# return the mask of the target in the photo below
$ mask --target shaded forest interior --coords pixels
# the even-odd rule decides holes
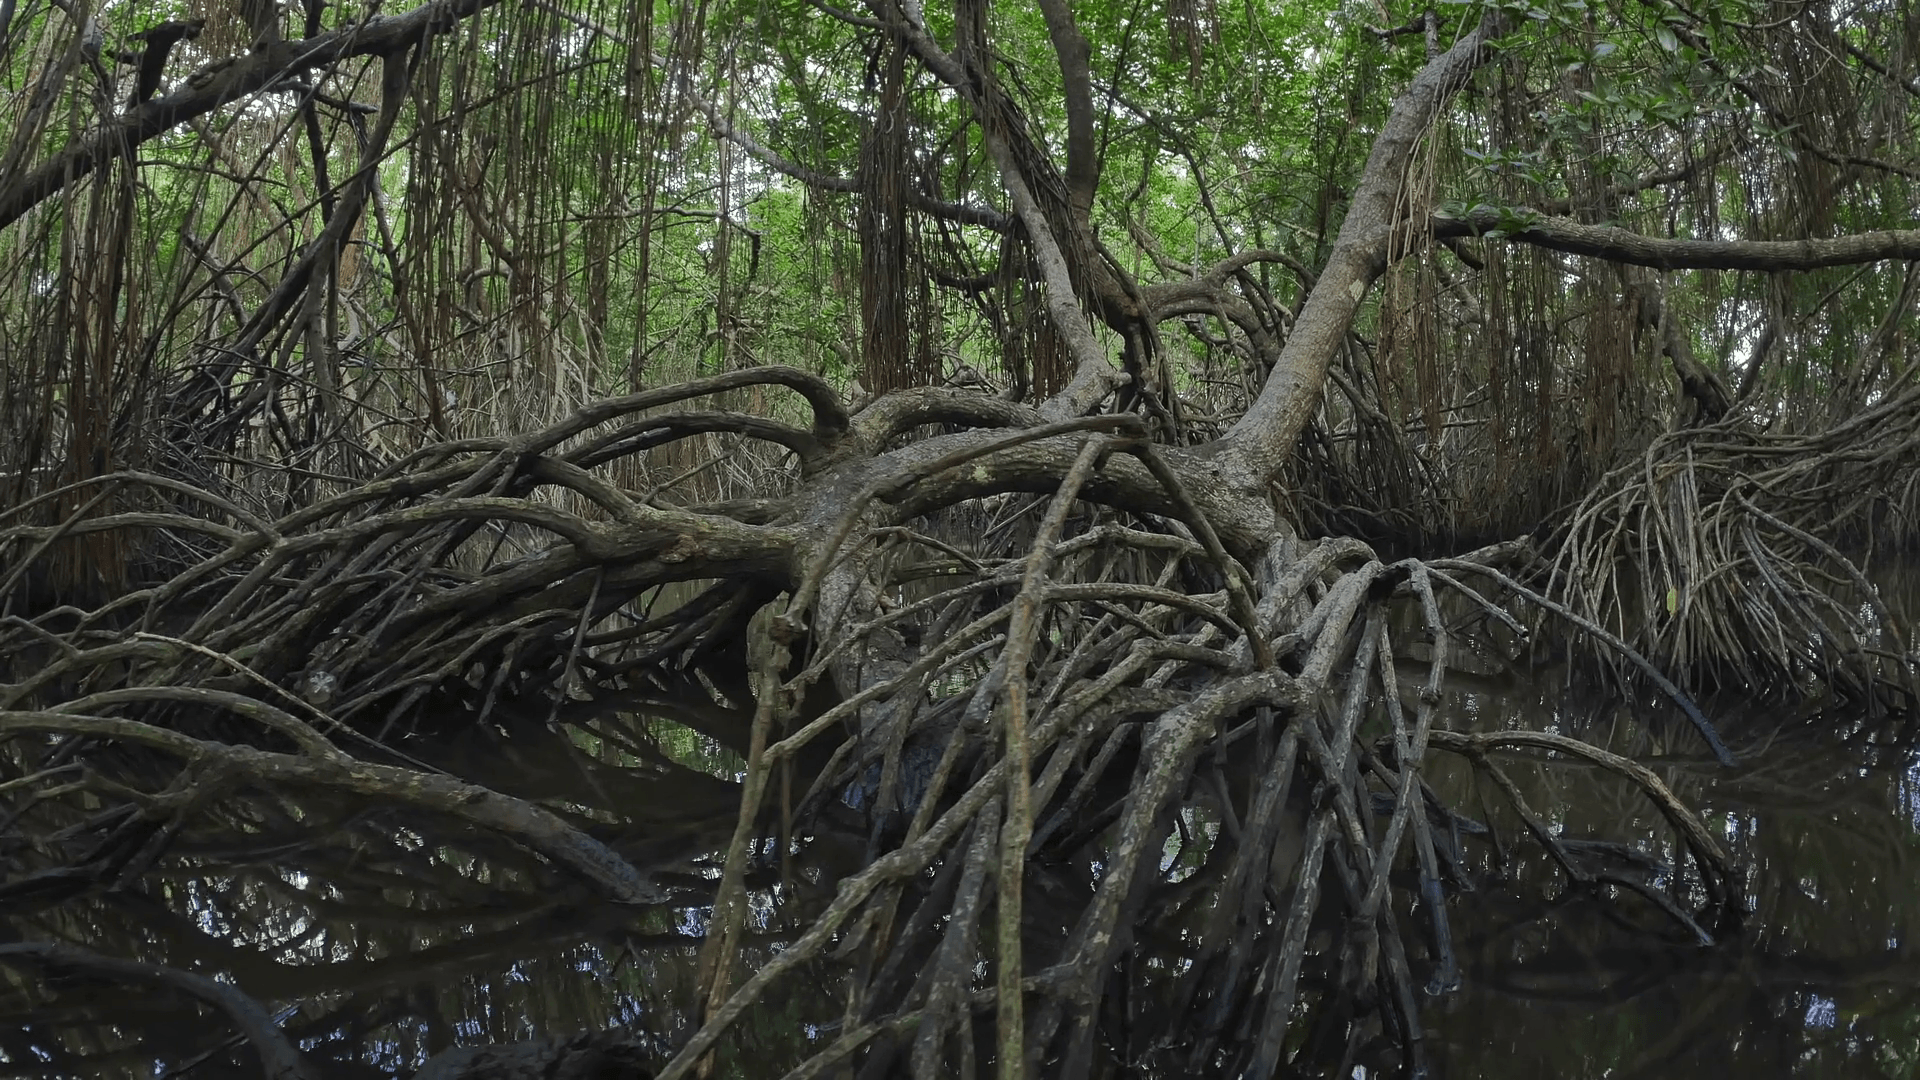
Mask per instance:
[[[1875,576],[1920,540],[1920,9],[1733,0],[1508,0],[1440,5],[863,1],[431,0],[416,7],[0,0],[0,979],[0,1065],[23,1075],[811,1076],[1434,1075],[1466,942],[1497,938],[1486,913],[1566,905],[1625,935],[1608,948],[1691,971],[1798,976],[1757,930],[1777,895],[1732,812],[1692,802],[1806,765],[1774,756],[1814,732],[1873,755],[1911,744],[1919,658]],[[583,933],[619,952],[604,976],[634,1007],[583,1032],[449,1021],[428,975],[489,958],[559,971]],[[1457,695],[1518,680],[1634,707],[1628,745],[1549,710],[1476,725]],[[1556,768],[1600,776],[1621,805],[1621,835],[1576,835],[1530,778]],[[480,1013],[511,1015],[505,975]]]

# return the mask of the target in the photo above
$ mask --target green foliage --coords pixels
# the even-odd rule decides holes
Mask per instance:
[[[74,381],[112,386],[103,414],[149,410],[148,388],[216,367],[227,388],[265,385],[233,454],[309,468],[319,430],[337,433],[325,472],[358,473],[431,437],[531,428],[595,395],[743,365],[789,362],[850,381],[867,373],[867,308],[884,296],[904,309],[904,348],[949,374],[963,364],[1005,387],[1046,347],[1035,275],[1016,242],[928,209],[943,204],[988,217],[1011,209],[969,104],[932,69],[908,57],[897,128],[881,124],[890,36],[810,2],[578,0],[559,6],[494,6],[418,56],[392,134],[367,172],[377,183],[314,297],[255,334],[249,323],[323,235],[382,106],[379,62],[360,58],[175,127],[0,232],[8,414],[95,392]],[[1910,225],[1917,124],[1899,68],[1898,21],[1879,11],[1785,13],[1755,0],[1447,2],[1432,15],[1343,0],[1307,4],[1102,1],[1072,8],[1088,46],[1099,178],[1087,226],[1137,288],[1179,282],[1246,250],[1272,251],[1236,281],[1277,340],[1343,222],[1348,197],[1393,96],[1426,60],[1493,11],[1511,22],[1488,64],[1430,133],[1409,176],[1408,207],[1496,222],[1466,249],[1416,256],[1361,310],[1351,387],[1383,415],[1427,435],[1380,442],[1336,396],[1324,420],[1351,489],[1380,486],[1370,472],[1440,470],[1422,516],[1495,506],[1475,528],[1522,521],[1578,484],[1559,432],[1582,430],[1582,470],[1600,469],[1645,438],[1614,419],[1676,409],[1676,391],[1634,314],[1643,285],[1601,262],[1496,250],[1547,214],[1662,236],[1706,238],[1827,236]],[[1730,280],[1711,273],[1667,275],[1659,284],[1694,351],[1772,411],[1819,423],[1868,402],[1914,370],[1905,272],[1881,267]],[[78,30],[59,8],[25,6],[0,45],[10,140],[0,179],[18,175],[124,110],[126,67],[90,68]],[[1056,174],[1065,170],[1067,88],[1038,5],[987,7],[989,69]],[[1271,363],[1227,314],[1212,310],[1164,322],[1156,347],[1195,414],[1231,421]],[[113,7],[98,16],[110,53],[128,32],[165,18],[210,18],[169,64],[165,88],[179,90],[197,67],[244,50],[230,17],[174,2]],[[73,455],[77,428],[57,416],[4,453],[0,473],[43,475]],[[895,139],[909,208],[884,209],[869,158]],[[1485,458],[1530,445],[1549,488],[1520,490]],[[925,30],[941,50],[960,50],[955,8],[933,6]],[[869,266],[876,236],[901,237],[891,270]],[[328,6],[323,30],[354,16]]]

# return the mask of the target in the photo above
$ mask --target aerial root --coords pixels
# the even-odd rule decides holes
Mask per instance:
[[[516,707],[564,730],[574,687],[637,692],[728,738],[746,763],[698,969],[701,1023],[661,1075],[684,1077],[781,981],[826,964],[846,982],[841,1033],[794,1073],[811,1076],[854,1054],[885,1055],[916,1077],[987,1044],[1002,1058],[1071,1077],[1091,1074],[1104,1053],[1156,1058],[1167,1070],[1274,1072],[1298,1023],[1372,1025],[1419,1068],[1422,994],[1459,984],[1445,894],[1462,879],[1449,816],[1421,775],[1430,749],[1464,754],[1490,776],[1573,881],[1633,888],[1703,939],[1702,921],[1665,893],[1589,870],[1534,815],[1492,755],[1523,748],[1577,757],[1638,784],[1684,839],[1714,907],[1734,904],[1735,876],[1699,822],[1648,769],[1562,736],[1436,731],[1435,718],[1454,646],[1443,592],[1512,630],[1544,611],[1652,673],[1654,663],[1599,621],[1476,558],[1385,564],[1357,540],[1275,541],[1251,567],[1238,560],[1131,420],[1084,418],[1011,434],[922,462],[913,476],[868,482],[816,533],[645,506],[586,470],[642,436],[609,425],[632,401],[518,442],[439,448],[376,481],[278,521],[234,518],[203,563],[102,609],[7,616],[0,644],[43,662],[0,691],[0,735],[20,774],[0,788],[15,823],[48,837],[33,888],[69,892],[151,865],[187,817],[230,814],[242,792],[329,791],[443,816],[511,841],[605,898],[635,905],[675,900],[561,800],[528,800],[424,767],[395,748],[432,694],[464,725]],[[1061,485],[1007,517],[998,541],[962,550],[937,521],[897,521],[883,511],[901,482],[926,482],[1025,440],[1079,439]],[[753,971],[741,968],[753,887],[807,844],[834,830],[864,832],[866,856],[782,949]],[[1163,485],[1168,515],[1120,514],[1081,498],[1105,462],[1130,456]],[[1116,983],[1169,1006],[1121,1033],[1101,1010]],[[1402,709],[1395,643],[1406,636],[1428,651],[1411,715]],[[633,606],[648,588],[694,577],[715,583],[666,611]],[[55,537],[17,528],[0,542],[34,553]],[[1672,683],[1666,686],[1718,750],[1717,735]],[[809,893],[789,876],[771,895],[799,904]],[[1411,866],[1415,895],[1397,896],[1391,875]],[[530,529],[564,541],[512,552]],[[535,488],[561,489],[566,506],[527,501]],[[811,439],[835,439],[833,416],[819,413]],[[1500,586],[1499,601],[1465,584],[1472,574]],[[1416,615],[1412,632],[1391,629],[1402,607]],[[12,735],[56,735],[52,750]],[[1160,951],[1166,964],[1122,962]]]
[[[1375,1014],[1418,1057],[1421,995],[1459,984],[1443,893],[1450,885],[1420,767],[1430,747],[1485,758],[1511,745],[1573,753],[1636,782],[1683,836],[1718,906],[1732,902],[1733,876],[1713,838],[1650,770],[1563,736],[1466,735],[1433,729],[1451,641],[1435,586],[1457,587],[1457,577],[1414,560],[1385,567],[1353,541],[1274,545],[1241,607],[1225,588],[1201,600],[1226,618],[1195,618],[1192,593],[1177,602],[1158,593],[1189,559],[1225,578],[1207,544],[1131,543],[1156,534],[1096,525],[1076,539],[1059,540],[1071,484],[1048,507],[1022,557],[955,556],[898,529],[872,535],[887,555],[864,572],[905,572],[917,558],[937,560],[942,584],[857,626],[763,700],[788,714],[765,713],[769,743],[749,768],[749,782],[831,732],[853,730],[800,808],[800,819],[851,806],[867,816],[878,857],[841,887],[801,938],[723,997],[661,1076],[684,1076],[776,981],[832,952],[852,963],[844,1035],[792,1074],[813,1075],[865,1045],[916,1076],[934,1076],[953,1048],[970,1054],[987,1005],[1000,1017],[998,1051],[1068,1076],[1087,1074],[1105,1041],[1099,1005],[1118,977],[1170,1004],[1161,1020],[1135,1020],[1137,1047],[1175,1056],[1182,1068],[1213,1069],[1221,1047],[1242,1046],[1235,1069],[1276,1068],[1303,996],[1338,1013]],[[806,723],[794,710],[807,684],[914,616],[937,628],[917,654]],[[1413,715],[1402,712],[1386,611],[1396,593],[1414,598],[1432,654]],[[1397,920],[1389,874],[1403,858],[1416,868],[1428,977],[1418,984]],[[1141,968],[1118,963],[1156,927],[1191,910],[1178,959],[1140,985]],[[1158,584],[1107,602],[1075,583],[1110,580],[1126,564],[1147,570]],[[1654,889],[1585,872],[1543,828],[1539,838],[1576,880]],[[1249,611],[1273,662],[1256,661],[1234,609]],[[765,806],[746,804],[734,839],[764,835]],[[1671,897],[1647,897],[1700,936],[1707,931]],[[1096,882],[1090,893],[1062,868],[1092,865]],[[1378,754],[1364,746],[1362,729],[1384,728]],[[743,905],[745,886],[729,882],[727,905]],[[709,988],[732,985],[716,968]],[[934,886],[916,886],[937,863]]]
[[[1831,429],[1805,433],[1760,430],[1738,420],[1668,433],[1596,484],[1551,538],[1545,591],[1572,613],[1609,632],[1608,649],[1640,670],[1672,671],[1693,685],[1723,684],[1804,694],[1815,685],[1878,706],[1877,689],[1894,686],[1920,698],[1920,657],[1858,565],[1824,537],[1881,536],[1894,545],[1912,542],[1920,507],[1911,464],[1920,452],[1920,387],[1908,386]]]

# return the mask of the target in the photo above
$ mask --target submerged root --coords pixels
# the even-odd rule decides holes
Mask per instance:
[[[1116,1061],[1174,1071],[1271,1073],[1306,1043],[1321,1053],[1420,1070],[1423,996],[1459,984],[1445,895],[1459,885],[1456,818],[1421,777],[1430,750],[1460,753],[1501,782],[1492,754],[1517,747],[1575,757],[1636,783],[1681,836],[1692,863],[1659,891],[1627,881],[1697,938],[1710,940],[1737,903],[1734,872],[1695,816],[1647,769],[1559,735],[1447,733],[1433,723],[1457,636],[1442,608],[1457,602],[1515,629],[1532,609],[1582,619],[1494,567],[1517,547],[1455,560],[1383,562],[1357,540],[1276,541],[1244,565],[1126,417],[1078,420],[965,446],[906,473],[818,489],[840,500],[677,511],[642,505],[591,472],[659,427],[598,428],[655,399],[643,396],[515,444],[443,448],[309,510],[269,523],[237,512],[200,530],[225,546],[177,577],[97,610],[7,615],[0,646],[23,661],[0,691],[10,896],[50,899],[136,884],[182,836],[259,833],[257,801],[279,802],[269,831],[295,845],[321,820],[296,806],[300,791],[345,793],[381,809],[450,821],[516,846],[603,899],[644,908],[713,905],[699,966],[699,1023],[660,1075],[689,1076],[783,979],[830,977],[846,1003],[838,1034],[791,1074],[810,1077],[851,1058],[922,1077],[990,1057],[1032,1074],[1087,1076]],[[731,838],[716,837],[718,880],[664,885],[660,866],[687,857],[648,846],[632,801],[520,792],[416,758],[435,732],[520,720],[591,740],[629,770],[664,768],[616,726],[573,717],[580,694],[646,700],[745,757]],[[1039,439],[1071,439],[1062,480],[1047,497],[964,498],[915,517],[891,513],[923,482]],[[822,908],[789,869],[797,852],[850,833],[861,853]],[[1099,506],[1083,495],[1121,457],[1160,485],[1158,514]],[[748,963],[755,892],[786,907],[795,925],[786,947]],[[1612,884],[1545,828],[1507,781],[1513,805],[1579,888]],[[1427,676],[1404,711],[1396,654],[1418,654]],[[964,539],[940,517],[1001,511],[985,539]],[[562,540],[507,560],[496,549],[531,526]],[[58,537],[22,527],[3,537],[29,561]],[[835,417],[803,435],[808,454],[831,456]],[[707,582],[676,605],[656,604],[666,584]],[[540,487],[569,491],[575,510],[528,499]],[[1505,589],[1498,603],[1465,583],[1475,573]],[[619,769],[584,772],[591,788]]]
[[[1099,526],[1061,542],[1049,512],[1024,559],[940,567],[942,587],[899,608],[924,617],[932,647],[913,664],[807,724],[796,715],[767,717],[773,737],[752,762],[732,866],[745,851],[743,838],[768,834],[753,780],[858,715],[868,718],[815,786],[861,808],[878,859],[849,881],[795,943],[733,990],[724,969],[712,971],[711,1014],[662,1075],[687,1075],[770,985],[828,956],[851,959],[844,1036],[790,1075],[814,1075],[861,1044],[919,1076],[986,1047],[1048,1075],[1087,1075],[1103,1057],[1182,1070],[1270,1074],[1285,1054],[1304,998],[1315,1024],[1362,1024],[1418,1065],[1423,992],[1456,984],[1434,813],[1419,770],[1430,747],[1468,755],[1478,762],[1509,743],[1574,754],[1638,783],[1681,833],[1711,900],[1703,913],[1662,902],[1698,934],[1733,905],[1731,867],[1696,818],[1644,767],[1561,736],[1478,736],[1433,730],[1450,641],[1428,566],[1415,560],[1384,566],[1357,542],[1276,543],[1255,575],[1256,629],[1272,662],[1256,664],[1248,637],[1234,635],[1229,590],[1175,599],[1142,584],[1120,604],[1087,585],[1129,562],[1156,565],[1159,582],[1185,571],[1228,577],[1198,543],[1168,554],[1163,535]],[[1411,600],[1432,655],[1414,716],[1401,713],[1388,611]],[[1424,932],[1402,932],[1389,875],[1412,863]],[[1110,1003],[1145,996],[1168,1006],[1120,1020]],[[935,679],[941,657],[966,657],[969,678]],[[812,668],[783,686],[780,701],[796,702]],[[723,888],[717,912],[745,903],[738,884]],[[1599,880],[1569,860],[1573,883]],[[1001,1016],[989,1040],[985,1000]],[[1190,611],[1195,598],[1213,606],[1211,619]],[[1154,965],[1130,961],[1151,942]]]

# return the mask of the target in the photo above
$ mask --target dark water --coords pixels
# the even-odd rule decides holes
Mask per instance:
[[[1552,714],[1564,731],[1635,753],[1695,808],[1746,877],[1742,930],[1705,949],[1650,903],[1609,890],[1602,899],[1568,887],[1561,872],[1522,833],[1522,825],[1488,783],[1444,764],[1439,787],[1464,808],[1492,805],[1487,815],[1514,850],[1504,862],[1478,846],[1476,892],[1453,898],[1450,912],[1466,977],[1461,992],[1431,1001],[1426,1021],[1451,1076],[1539,1075],[1593,1077],[1908,1077],[1920,1075],[1920,950],[1911,941],[1920,924],[1920,758],[1904,717],[1874,721],[1842,715],[1720,717],[1744,764],[1727,771],[1694,752],[1668,755],[1627,706],[1555,698],[1538,690],[1484,695],[1472,703],[1483,725]],[[1567,763],[1508,764],[1530,803],[1564,838],[1625,841],[1656,863],[1648,878],[1661,885],[1678,855],[1675,835],[1634,787],[1614,775]],[[1655,730],[1673,731],[1675,718],[1664,717]]]
[[[1432,1056],[1446,1077],[1920,1077],[1920,798],[1920,756],[1910,718],[1824,711],[1816,704],[1706,703],[1743,763],[1731,770],[1714,765],[1664,702],[1568,686],[1563,673],[1468,682],[1448,696],[1440,723],[1459,730],[1549,727],[1642,759],[1696,809],[1745,874],[1746,908],[1740,931],[1707,948],[1649,902],[1571,888],[1484,779],[1437,753],[1429,776],[1454,805],[1493,827],[1465,847],[1471,888],[1448,901],[1463,972],[1461,989],[1422,1001]],[[283,793],[261,793],[182,830],[173,859],[126,888],[45,904],[17,898],[0,911],[0,938],[59,941],[229,979],[270,1007],[299,1044],[344,1076],[405,1074],[438,1049],[617,1026],[666,1048],[685,1036],[706,884],[732,822],[738,757],[661,714],[601,711],[571,716],[556,739],[543,713],[413,742],[409,751],[519,795],[562,801],[634,861],[659,868],[684,892],[684,905],[638,910],[599,903],[582,887],[487,835]],[[0,967],[0,1075],[252,1076],[258,1067],[219,1016],[168,991]],[[1641,854],[1647,879],[1660,884],[1676,858],[1674,834],[1634,788],[1612,775],[1573,763],[1502,759],[1529,804],[1565,839],[1619,842]],[[823,969],[766,1002],[728,1040],[720,1075],[777,1076],[833,1035],[842,1011],[831,972]],[[794,856],[784,888],[772,864],[759,879],[750,953],[769,956],[861,858],[863,838],[820,835]],[[1881,575],[1905,626],[1920,609],[1920,574]],[[327,840],[306,842],[319,822]]]
[[[1489,784],[1443,756],[1436,759],[1437,785],[1465,812],[1483,805],[1513,852],[1504,862],[1479,845],[1477,891],[1453,898],[1450,911],[1466,975],[1461,992],[1430,1000],[1426,1022],[1448,1076],[1685,1077],[1920,1077],[1920,830],[1920,749],[1912,715],[1869,716],[1798,702],[1756,704],[1725,700],[1705,703],[1742,763],[1728,770],[1711,762],[1670,705],[1653,698],[1638,702],[1544,683],[1487,687],[1456,693],[1449,701],[1458,728],[1547,727],[1603,745],[1649,764],[1702,818],[1746,877],[1743,929],[1706,949],[1647,902],[1611,896],[1604,903],[1569,888]],[[1518,764],[1508,767],[1530,805],[1568,839],[1621,840],[1670,868],[1676,856],[1676,836],[1635,788],[1615,775],[1567,762]],[[1920,609],[1920,572],[1906,565],[1875,574],[1898,625],[1911,628]]]

